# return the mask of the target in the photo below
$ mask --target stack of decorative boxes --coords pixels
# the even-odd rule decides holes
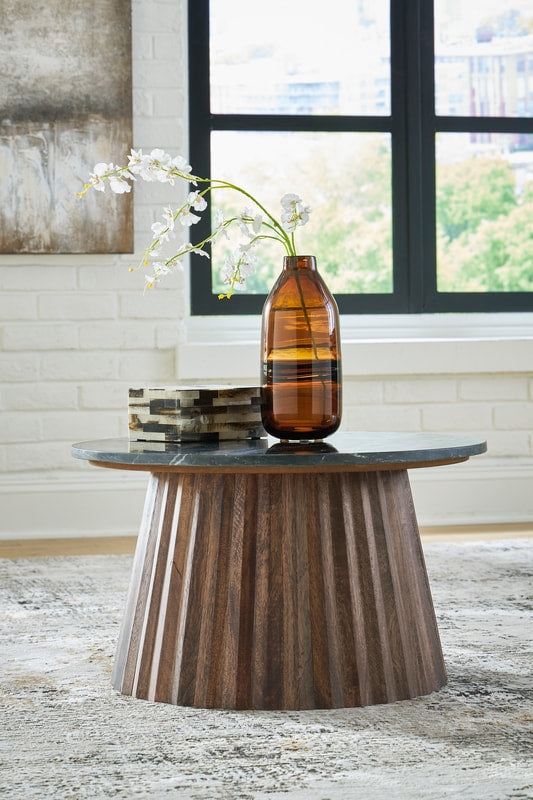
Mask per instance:
[[[179,443],[261,438],[267,436],[261,421],[261,391],[259,387],[241,387],[223,386],[195,387],[186,386],[174,388],[152,388],[130,389],[128,409],[130,442],[160,443],[163,451],[166,443]]]

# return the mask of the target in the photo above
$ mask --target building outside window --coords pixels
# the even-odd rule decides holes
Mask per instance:
[[[193,0],[189,3],[191,164],[196,172],[229,179],[247,188],[277,214],[280,196],[293,190],[314,208],[310,224],[299,234],[301,249],[318,257],[320,268],[344,313],[414,313],[438,311],[533,311],[533,110],[528,98],[533,57],[533,9],[529,0],[489,0],[481,5],[448,0],[358,0],[332,0],[327,5],[317,0],[270,0],[268,12],[257,17],[255,6],[242,0]],[[261,246],[258,272],[247,281],[246,290],[222,305],[216,296],[225,289],[220,276],[226,253],[218,244],[210,266],[202,258],[191,265],[192,314],[257,314],[281,266],[282,252]],[[228,214],[242,210],[233,197],[216,195],[214,203]]]

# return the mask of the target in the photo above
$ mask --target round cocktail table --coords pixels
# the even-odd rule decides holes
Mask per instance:
[[[447,680],[409,482],[407,469],[460,462],[487,450],[485,441],[461,435],[338,432],[323,442],[282,444],[273,439],[185,445],[152,445],[120,439],[79,443],[72,447],[73,455],[101,467],[151,471],[113,675],[113,686],[125,695],[186,706],[240,709],[304,709],[360,706],[416,697],[440,689]]]

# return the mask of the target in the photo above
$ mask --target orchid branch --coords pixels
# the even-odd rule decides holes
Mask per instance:
[[[121,194],[131,191],[131,183],[138,177],[145,181],[155,181],[173,184],[177,180],[182,180],[196,187],[200,184],[206,184],[205,188],[190,192],[185,203],[175,211],[166,207],[163,212],[163,222],[155,222],[152,226],[153,242],[142,251],[141,261],[136,268],[131,267],[129,271],[136,271],[149,265],[153,274],[146,276],[145,290],[151,287],[165,275],[178,269],[184,269],[180,261],[192,252],[210,258],[209,253],[204,248],[222,236],[227,236],[228,229],[236,224],[249,241],[238,245],[231,257],[227,256],[223,274],[224,282],[229,285],[229,292],[218,296],[230,298],[236,288],[245,289],[246,277],[254,273],[256,257],[252,250],[259,241],[266,239],[280,241],[288,256],[296,256],[295,229],[308,221],[311,209],[304,205],[300,197],[294,194],[286,194],[281,199],[282,214],[278,221],[256,198],[240,186],[225,180],[205,178],[193,175],[191,167],[182,156],[173,157],[158,148],[147,155],[143,155],[142,151],[131,150],[126,167],[101,162],[96,165],[78,196],[83,197],[90,188],[104,192],[107,183],[113,192]],[[259,213],[247,208],[238,215],[225,220],[221,211],[215,213],[216,228],[199,243],[181,242],[172,256],[164,261],[148,261],[153,257],[157,257],[161,246],[176,237],[176,225],[192,228],[201,218],[196,212],[201,212],[208,206],[204,195],[219,189],[229,189],[253,202]]]

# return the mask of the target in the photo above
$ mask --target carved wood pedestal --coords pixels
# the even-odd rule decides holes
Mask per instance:
[[[346,707],[389,702],[431,693],[446,684],[446,675],[408,479],[408,469],[458,463],[486,450],[486,441],[456,434],[341,431],[328,438],[327,443],[281,444],[272,439],[135,448],[123,438],[73,444],[72,455],[100,467],[151,471],[151,475],[112,681],[120,692],[140,698],[188,706],[239,709],[304,709]]]
[[[112,683],[124,695],[187,706],[238,709],[301,709],[347,707],[389,702],[430,693],[446,684],[446,675],[406,468],[372,471],[319,470],[312,471],[213,470],[155,471],[151,474]]]

